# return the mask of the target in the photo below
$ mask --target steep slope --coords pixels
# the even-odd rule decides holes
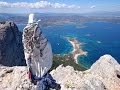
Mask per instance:
[[[25,64],[24,56],[23,52],[22,39],[22,34],[18,29],[16,25],[12,22],[7,21],[5,22],[0,22],[0,64],[7,66],[23,65]]]

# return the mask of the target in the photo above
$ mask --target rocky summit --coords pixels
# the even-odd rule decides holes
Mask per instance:
[[[110,55],[103,55],[105,56],[101,56],[91,67],[91,68],[85,71],[76,71],[72,66],[68,66],[64,67],[63,65],[58,66],[58,67],[50,72],[52,76],[61,86],[61,90],[120,90],[120,64]],[[20,32],[19,31],[16,25],[12,22],[0,22],[0,90],[35,90],[36,88],[36,86],[32,84],[28,79],[27,81],[27,68],[26,66],[22,66],[20,65],[25,65],[24,55],[23,51],[22,40],[22,33]]]
[[[25,65],[25,63],[23,51],[22,38],[22,34],[18,29],[15,23],[8,21],[4,22],[0,22],[0,64],[2,65],[9,66],[13,66],[18,65],[16,66],[21,65]]]
[[[120,64],[118,63],[117,62],[111,55],[105,55],[101,57],[100,58],[100,59],[95,62],[91,67],[91,68],[85,71],[76,71],[72,68],[74,67],[66,66],[68,67],[63,67],[62,65],[57,68],[51,72],[52,75],[57,81],[58,82],[63,86],[62,89],[63,90],[68,90],[69,87],[69,90],[120,90]]]
[[[51,71],[51,74],[56,81],[61,84],[61,90],[120,90],[120,66],[117,62],[112,56],[108,55],[103,55],[105,56],[100,57],[100,59],[95,62],[91,67],[91,68],[85,71],[75,71],[73,67],[69,66],[64,67],[61,65],[54,70]],[[24,66],[20,66],[10,67],[0,66],[0,90],[35,90],[36,86],[31,83],[27,80],[27,75],[26,77],[27,72],[27,68]]]

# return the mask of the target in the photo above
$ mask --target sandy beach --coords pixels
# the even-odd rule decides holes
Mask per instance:
[[[78,59],[77,61],[79,55],[87,55],[87,52],[82,50],[81,45],[80,41],[79,43],[75,38],[68,38],[68,40],[71,44],[73,47],[73,49],[71,53],[73,54],[73,57],[76,63],[78,63]]]
[[[73,48],[72,53],[76,51],[75,49],[75,45],[74,42],[73,42],[69,40],[68,41],[72,44]]]

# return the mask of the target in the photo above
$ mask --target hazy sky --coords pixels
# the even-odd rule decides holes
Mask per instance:
[[[0,0],[0,13],[24,13],[39,12],[39,13],[46,12],[63,13],[79,13],[92,12],[111,11],[119,11],[120,7],[120,0]]]

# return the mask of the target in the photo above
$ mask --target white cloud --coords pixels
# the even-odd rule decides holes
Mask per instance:
[[[89,8],[97,8],[95,7],[97,6],[93,5]]]
[[[4,2],[0,1],[0,7],[12,7],[10,8],[15,7],[17,7],[26,8],[24,7],[29,8],[39,8],[37,9],[45,8],[49,8],[62,9],[70,9],[68,8],[73,9],[80,9],[80,6],[72,5],[63,4],[57,3],[51,3],[47,1],[33,2],[35,3],[21,2],[12,3]]]

